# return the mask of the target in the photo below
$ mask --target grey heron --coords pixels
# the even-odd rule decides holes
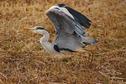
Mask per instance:
[[[96,43],[95,39],[91,38],[87,35],[85,30],[90,27],[91,23],[91,22],[87,17],[83,15],[79,12],[64,4],[57,4],[49,8],[46,12],[46,14],[53,23],[55,27],[56,35],[56,37],[55,42],[52,43],[48,42],[49,36],[49,34],[47,30],[41,26],[37,26],[33,28],[33,31],[42,35],[44,35],[40,38],[40,42],[43,48],[48,52],[57,53],[63,51],[69,51],[71,52],[78,51],[78,49],[85,47],[87,45],[93,44]]]

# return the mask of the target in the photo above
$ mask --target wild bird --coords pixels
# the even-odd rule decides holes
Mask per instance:
[[[59,4],[55,5],[49,8],[46,12],[46,14],[53,23],[55,27],[56,34],[56,38],[54,42],[52,43],[48,42],[49,36],[50,36],[48,32],[45,28],[41,26],[37,26],[32,29],[35,33],[40,33],[38,34],[44,35],[40,38],[40,42],[43,48],[49,53],[60,53],[62,51],[68,51],[72,52],[77,51],[81,48],[85,47],[87,45],[94,44],[96,43],[95,39],[89,37],[86,32],[85,30],[89,28],[91,24],[91,22],[87,17],[83,15],[79,12],[64,4]]]

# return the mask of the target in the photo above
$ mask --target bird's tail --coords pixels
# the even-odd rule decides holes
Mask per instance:
[[[82,43],[85,45],[92,45],[96,43],[96,40],[94,38],[88,37],[82,37]]]

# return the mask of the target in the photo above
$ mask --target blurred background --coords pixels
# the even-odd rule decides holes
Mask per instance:
[[[5,0],[0,0],[0,84],[124,84],[126,80],[126,0],[61,0]],[[98,42],[94,45],[88,46],[84,48],[85,52],[77,53],[66,53],[66,57],[60,58],[54,58],[50,56],[46,53],[43,50],[40,46],[39,39],[41,36],[33,33],[27,29],[38,25],[43,26],[50,32],[51,35],[50,42],[55,36],[54,26],[49,19],[45,14],[45,11],[50,7],[59,3],[63,3],[68,5],[74,9],[77,10],[88,17],[92,22],[91,27],[87,30],[92,37],[96,38]]]

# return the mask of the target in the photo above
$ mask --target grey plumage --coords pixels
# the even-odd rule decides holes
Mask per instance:
[[[51,7],[47,12],[47,14],[51,21],[54,23],[56,31],[57,37],[56,35],[55,46],[56,44],[59,48],[59,49],[63,48],[65,49],[69,49],[73,51],[75,51],[79,48],[81,48],[88,44],[94,44],[95,42],[95,40],[87,36],[86,37],[86,32],[84,31],[85,29],[90,27],[91,23],[91,21],[85,16],[73,9],[69,7],[64,4],[58,4],[58,5]]]
[[[87,17],[83,15],[79,12],[75,10],[64,4],[59,4],[55,5],[50,8],[46,11],[46,13],[49,18],[53,23],[55,27],[56,33],[56,38],[54,42],[52,43],[51,43],[48,41],[49,37],[50,36],[48,31],[42,27],[41,26],[37,26],[33,28],[33,32],[43,35],[40,39],[40,42],[42,46],[47,52],[52,53],[56,53],[64,50],[67,51],[73,52],[76,51],[81,48],[85,47],[86,45],[93,44],[96,42],[95,39],[89,37],[89,35],[88,37],[86,32],[85,30],[90,27],[91,23],[91,22]]]

